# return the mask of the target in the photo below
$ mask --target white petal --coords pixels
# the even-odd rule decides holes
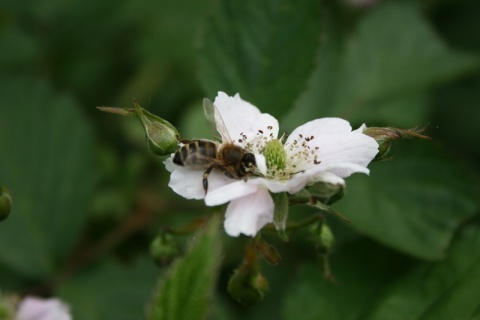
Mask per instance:
[[[354,132],[359,133],[363,133],[363,131],[368,127],[364,124],[362,124],[358,129],[351,131]]]
[[[22,300],[19,306],[17,314],[17,320],[70,320],[71,318],[68,306],[64,304],[64,303],[57,299],[44,299],[32,297],[27,297]]]
[[[215,99],[214,104],[218,112],[221,119],[216,121],[223,121],[228,132],[231,138],[235,141],[241,138],[240,132],[241,133],[249,129],[251,122],[262,114],[261,113],[258,108],[240,98],[238,94],[233,98],[222,92],[219,92]]]
[[[164,161],[167,169],[171,172],[170,179],[168,186],[176,193],[188,199],[203,199],[205,196],[205,192],[203,188],[203,174],[205,170],[196,170],[176,165],[175,165],[170,158]],[[208,177],[208,192],[210,192],[229,183],[235,181],[225,176],[223,173],[213,170]]]
[[[341,177],[346,177],[355,172],[367,172],[366,167],[376,155],[378,151],[378,144],[374,139],[362,133],[363,126],[352,132],[350,126],[347,121],[337,118],[326,118],[312,121],[296,129],[287,140],[285,147],[287,154],[287,158],[301,150],[300,145],[305,146],[311,153],[306,161],[302,160],[296,163],[298,169],[309,170],[314,168],[324,170],[329,170]],[[315,154],[317,157],[316,162],[320,162],[320,164],[313,162]],[[351,164],[350,167],[344,165]]]
[[[265,225],[273,221],[274,203],[267,189],[259,189],[257,192],[241,198],[234,200],[228,205],[225,217],[224,226],[227,233],[231,236],[237,236],[241,234],[244,234],[248,236],[253,236]]]
[[[335,185],[340,185],[344,186],[346,184],[345,183],[344,179],[341,178],[335,174],[330,172],[322,172],[315,176],[315,177],[312,183],[318,182],[322,182],[329,183]]]
[[[257,185],[250,184],[243,180],[234,180],[230,179],[230,181],[235,181],[225,185],[208,192],[205,198],[205,202],[207,206],[214,206],[226,203],[234,199],[240,198],[255,192],[259,189]]]
[[[258,108],[240,98],[238,93],[234,97],[230,97],[223,92],[219,92],[215,100],[214,104],[219,114],[220,119],[217,120],[217,128],[220,127],[219,122],[223,122],[228,133],[233,142],[239,146],[246,147],[248,143],[254,147],[248,149],[252,152],[257,152],[262,149],[266,139],[274,139],[278,136],[279,125],[277,120],[269,114],[262,114]]]
[[[259,172],[263,175],[265,176],[267,173],[267,168],[266,159],[264,155],[263,154],[255,153],[254,155],[255,157],[256,167]]]
[[[306,184],[309,178],[305,176],[299,177],[295,176],[288,180],[272,180],[264,178],[253,178],[247,181],[249,184],[262,185],[268,188],[271,192],[276,193],[284,192],[295,193],[301,190]]]
[[[352,129],[348,121],[340,118],[321,118],[306,123],[296,128],[289,136],[285,144],[293,143],[294,139],[299,142],[303,141],[306,137],[310,137],[313,135],[316,140],[316,136],[323,135],[329,135],[343,133],[348,133],[352,131]]]
[[[317,166],[323,167],[343,178],[348,176],[355,172],[360,172],[369,173],[366,169],[367,165],[373,160],[378,151],[378,144],[374,139],[366,135],[352,132],[353,133],[334,135],[329,138],[319,138],[316,145],[319,147],[317,154],[321,163]],[[350,164],[350,167],[349,167],[345,164]]]

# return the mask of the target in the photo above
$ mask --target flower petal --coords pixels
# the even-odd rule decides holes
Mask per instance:
[[[279,129],[278,121],[270,115],[265,113],[262,114],[259,109],[248,102],[241,99],[238,92],[233,98],[222,92],[219,92],[214,102],[215,107],[218,112],[214,114],[217,124],[217,129],[222,128],[226,130],[231,141],[221,132],[219,132],[222,136],[223,142],[232,142],[247,149],[252,152],[256,152],[263,147],[266,139],[273,139],[277,137]]]
[[[266,159],[264,155],[263,154],[255,153],[254,155],[255,157],[256,167],[260,174],[262,174],[264,177],[267,173],[267,168]]]
[[[353,132],[348,122],[342,119],[336,118],[325,118],[311,121],[296,129],[289,137],[285,145],[287,156],[295,159],[297,168],[304,170],[316,169],[323,170],[328,170],[343,178],[348,176],[355,172],[367,172],[366,167],[376,155],[378,151],[378,143],[372,138],[362,133],[363,126]],[[309,150],[306,154],[303,153],[298,156],[300,150]]]
[[[259,189],[257,185],[249,184],[243,180],[234,180],[230,179],[230,181],[235,181],[225,185],[208,192],[205,198],[205,204],[208,206],[216,206],[231,201],[231,200],[243,197],[255,192]]]
[[[17,320],[70,320],[71,318],[68,306],[61,301],[57,299],[44,299],[32,297],[27,297],[22,300],[19,306],[17,314]]]
[[[224,226],[227,234],[231,236],[239,236],[240,234],[244,234],[248,236],[253,236],[265,225],[273,221],[274,203],[267,189],[260,188],[258,191],[247,196],[231,201],[227,208],[225,216]]]
[[[306,123],[296,128],[289,136],[285,144],[293,143],[293,140],[302,141],[307,137],[315,136],[320,135],[329,135],[343,133],[348,133],[352,131],[352,129],[348,121],[340,118],[321,118]]]
[[[171,172],[170,179],[168,186],[176,193],[188,199],[203,199],[205,196],[205,192],[203,188],[203,174],[205,170],[192,169],[176,165],[172,161],[172,157],[171,157],[164,161],[166,168]],[[208,192],[210,192],[225,185],[236,181],[227,177],[222,173],[217,171],[214,169],[208,177]]]

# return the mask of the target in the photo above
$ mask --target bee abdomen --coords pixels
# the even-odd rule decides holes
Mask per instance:
[[[184,166],[195,167],[203,167],[208,165],[212,163],[212,160],[216,159],[216,145],[214,142],[201,140],[195,140],[185,145],[178,150],[174,155],[173,162],[178,165]]]

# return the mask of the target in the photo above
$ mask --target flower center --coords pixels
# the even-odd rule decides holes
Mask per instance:
[[[317,165],[321,163],[318,158],[317,150],[320,148],[317,146],[310,146],[310,141],[314,139],[314,136],[306,137],[304,139],[303,135],[299,134],[299,139],[283,145],[281,139],[272,140],[266,143],[262,154],[266,157],[267,171],[266,178],[280,180],[289,180],[293,175],[304,172],[313,165]]]
[[[283,179],[287,179],[290,177],[285,173],[286,165],[287,155],[283,145],[280,140],[276,139],[266,142],[263,154],[266,158],[267,170],[267,177],[273,179],[277,179],[281,180]]]

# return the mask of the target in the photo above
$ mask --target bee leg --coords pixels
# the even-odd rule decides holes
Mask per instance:
[[[203,174],[203,178],[202,183],[203,181],[203,186],[205,193],[206,194],[208,190],[208,177],[212,170],[213,170],[214,166],[215,165],[211,165]]]

